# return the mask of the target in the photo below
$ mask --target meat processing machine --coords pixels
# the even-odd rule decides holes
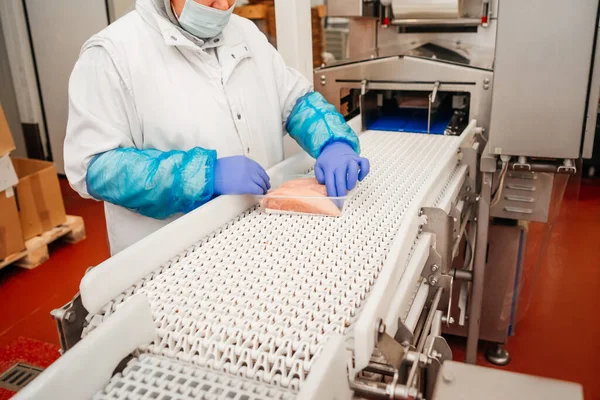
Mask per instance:
[[[492,221],[548,220],[553,189],[560,175],[576,173],[576,160],[586,153],[590,134],[583,128],[589,98],[598,98],[600,87],[593,61],[598,1],[582,0],[579,9],[559,0],[532,0],[525,5],[517,0],[446,2],[442,11],[423,9],[418,1],[328,0],[329,15],[348,16],[375,45],[361,56],[315,70],[315,87],[342,112],[359,136],[364,155],[371,160],[372,172],[352,193],[340,218],[262,214],[252,196],[227,196],[215,199],[86,272],[74,301],[55,311],[63,356],[17,394],[17,398],[104,399],[438,399],[583,399],[580,385],[491,370],[455,362],[442,331],[467,335],[467,361],[473,364],[481,331],[504,341],[507,327],[486,333],[485,318],[494,318],[498,294],[485,283],[489,276],[502,283],[514,282],[517,264],[487,272],[496,254],[521,254],[524,231],[517,225],[497,228]],[[270,175],[311,170],[314,160],[300,153],[267,171]],[[520,236],[516,243],[510,240],[514,227]]]
[[[537,1],[524,3],[519,1],[451,0],[432,1],[394,0],[371,2],[328,1],[330,16],[347,17],[350,43],[345,60],[323,67],[315,72],[315,87],[348,118],[362,115],[362,129],[404,131],[450,135],[460,132],[469,121],[476,119],[485,136],[477,191],[485,199],[486,181],[493,184],[486,215],[492,216],[491,225],[483,227],[481,218],[477,226],[487,233],[478,244],[488,247],[485,260],[475,261],[475,269],[486,263],[488,272],[461,277],[454,291],[450,314],[460,321],[443,328],[446,333],[468,336],[467,362],[475,362],[477,338],[500,344],[487,354],[488,361],[501,365],[510,360],[502,345],[515,330],[517,310],[528,221],[552,222],[569,174],[575,174],[577,159],[592,157],[600,82],[595,20],[598,14],[598,1],[590,0],[576,6],[560,1]],[[572,27],[572,20],[584,21],[580,27]],[[460,255],[455,266],[464,265]]]

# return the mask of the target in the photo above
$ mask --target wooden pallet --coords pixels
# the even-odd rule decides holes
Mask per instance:
[[[269,6],[268,4],[252,4],[248,5],[242,6],[234,8],[234,13],[244,18],[252,20],[259,20],[266,19]]]
[[[77,216],[67,216],[67,221],[63,224],[47,231],[40,235],[32,238],[26,241],[26,249],[21,252],[13,254],[0,261],[0,269],[8,265],[13,264],[26,269],[34,269],[49,259],[50,256],[48,246],[51,243],[59,239],[67,243],[76,243],[85,239],[86,235],[84,223],[82,218]]]

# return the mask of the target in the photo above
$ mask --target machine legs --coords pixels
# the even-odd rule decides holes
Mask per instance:
[[[473,269],[473,278],[471,292],[470,307],[468,315],[468,330],[465,362],[475,365],[478,346],[480,326],[480,321],[483,297],[484,281],[484,276],[486,264],[487,252],[489,218],[492,184],[492,173],[483,173],[481,192],[478,204],[478,217],[477,242],[474,255],[475,259]]]
[[[509,364],[510,360],[510,355],[506,349],[504,348],[504,344],[495,344],[495,345],[487,349],[485,353],[486,360],[491,363],[495,365],[502,366]]]

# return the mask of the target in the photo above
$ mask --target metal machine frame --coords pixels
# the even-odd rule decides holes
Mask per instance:
[[[565,23],[558,10],[566,6],[558,0],[556,5],[541,1],[522,11],[517,1],[469,1],[463,4],[460,18],[436,18],[417,16],[410,20],[400,20],[393,12],[401,12],[402,1],[381,0],[371,8],[354,7],[363,0],[331,0],[329,5],[333,15],[349,17],[350,37],[354,44],[351,54],[352,59],[315,71],[315,86],[330,101],[339,106],[340,88],[347,87],[356,88],[362,81],[363,95],[368,96],[369,89],[436,91],[437,82],[448,80],[449,72],[446,63],[434,55],[427,58],[415,56],[415,51],[428,42],[468,59],[465,63],[451,63],[458,73],[450,78],[477,83],[471,87],[471,118],[476,118],[492,144],[484,149],[481,164],[482,175],[477,179],[478,196],[486,209],[479,210],[477,245],[488,242],[487,221],[491,218],[548,222],[556,173],[573,175],[577,172],[574,149],[580,149],[583,157],[588,157],[593,144],[593,130],[598,99],[598,64],[594,59],[591,41],[598,33],[593,21],[598,5],[596,0],[589,0],[574,12],[585,15],[583,27],[575,27]],[[536,70],[543,69],[544,76],[565,76],[566,71],[560,72],[561,65],[541,66],[538,61],[556,56],[556,46],[564,46],[569,62],[577,62],[577,68],[567,72],[577,74],[577,87],[569,87],[568,94],[573,100],[567,108],[552,114],[552,118],[568,120],[570,129],[557,129],[562,124],[549,122],[543,130],[533,128],[535,118],[522,119],[529,109],[553,109],[552,96],[533,89],[539,79],[530,79],[515,85],[520,69],[525,67],[527,75],[536,77]],[[481,313],[481,298],[483,289],[485,261],[476,258],[473,276],[468,285],[471,289],[469,324]],[[555,41],[548,34],[548,25],[556,26],[557,19],[568,31]],[[528,84],[527,94],[537,97],[534,106],[530,100],[522,101],[518,95],[509,95],[523,89]],[[581,140],[576,131],[581,124],[587,98],[587,124]],[[474,362],[476,346],[469,340],[467,362]],[[556,143],[569,142],[569,152],[558,153]],[[517,46],[523,53],[537,55],[533,57],[512,54],[509,46]],[[589,78],[582,71],[592,70],[587,95],[582,80]],[[569,34],[581,38],[580,46],[573,46]],[[489,361],[507,362],[508,356],[499,360],[495,351]],[[479,8],[483,18],[469,20]],[[519,118],[512,118],[509,109],[518,110]],[[470,326],[468,336],[474,336],[475,328]],[[422,88],[413,81],[427,81]],[[548,85],[543,90],[552,91],[554,86]],[[547,136],[557,138],[548,143]],[[368,107],[363,107],[362,113],[368,113]],[[507,355],[500,346],[498,351]],[[552,46],[543,44],[552,41]]]

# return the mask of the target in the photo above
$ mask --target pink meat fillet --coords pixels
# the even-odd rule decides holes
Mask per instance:
[[[262,202],[265,209],[332,216],[339,216],[341,213],[339,209],[326,195],[326,190],[324,186],[319,184],[315,179],[297,179],[286,183],[277,189],[269,193]]]
[[[319,184],[315,178],[300,178],[288,181],[278,188],[302,188],[311,190],[323,195],[323,196],[327,196],[326,186]]]

